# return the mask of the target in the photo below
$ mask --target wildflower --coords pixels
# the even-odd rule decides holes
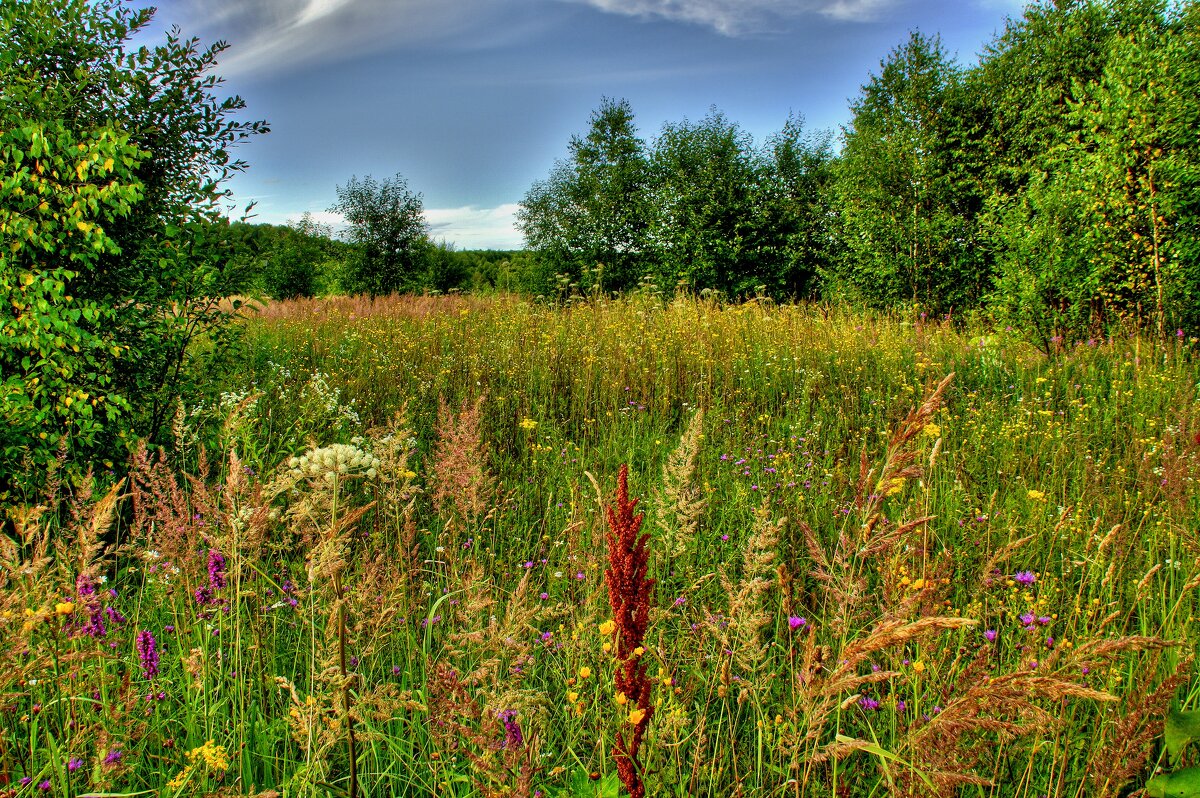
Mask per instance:
[[[1027,628],[1031,628],[1036,618],[1030,611],[1026,613],[1021,615],[1020,620]]]
[[[599,625],[599,630],[602,635],[611,635],[615,629],[615,624],[611,619],[600,624]]]
[[[857,702],[861,708],[867,711],[878,711],[880,705],[878,701],[868,696],[863,695]]]
[[[516,720],[516,710],[509,709],[501,711],[497,714],[505,729],[505,737],[499,746],[504,749],[519,747],[523,745],[523,734],[519,725]]]
[[[926,668],[922,661],[917,661],[912,664],[913,671],[919,674],[919,673],[923,673]]]
[[[47,779],[38,784],[38,789],[44,792],[48,792],[51,788],[52,785],[50,780]]]
[[[21,786],[27,786],[32,783],[32,778],[27,776],[20,778],[19,782]]]
[[[216,591],[223,589],[227,585],[226,574],[226,561],[222,554],[216,549],[210,549],[208,557],[208,566],[209,582],[213,590]]]
[[[1045,493],[1042,491],[1032,489],[1027,491],[1027,497],[1031,500],[1035,501],[1044,502],[1045,500]]]
[[[543,601],[545,601],[549,599],[549,595],[547,592],[543,592],[539,594],[539,599]]]
[[[74,610],[74,602],[58,602],[55,607],[56,614],[62,616],[71,614]]]
[[[1017,582],[1025,586],[1033,585],[1036,581],[1036,575],[1029,571],[1021,571],[1014,575],[1013,579]]]
[[[576,691],[569,691],[567,694],[567,698],[568,702],[573,704],[577,701],[579,697],[579,693]]]
[[[580,668],[578,674],[580,679],[587,679],[593,674],[590,668],[585,666],[585,667]]]
[[[156,640],[149,630],[142,630],[137,636],[135,645],[144,676],[148,679],[152,679],[159,674],[159,657]]]
[[[627,703],[628,699],[624,692],[617,692],[614,699],[617,704],[622,706]]]
[[[808,622],[806,618],[799,616],[790,616],[788,619],[788,624],[791,630],[796,631],[805,628]]]
[[[639,708],[631,711],[628,716],[628,722],[632,725],[636,726],[642,723],[646,715],[647,711]]]
[[[119,763],[122,758],[122,750],[115,748],[110,750],[104,759],[104,765],[115,765]]]
[[[640,657],[645,654],[645,649],[641,646],[637,646],[632,652],[635,657]]]
[[[525,430],[530,431],[536,428],[538,422],[534,420],[529,418],[525,418],[520,422],[519,426]]]
[[[68,772],[75,772],[81,769],[84,764],[84,760],[77,758],[71,758],[68,762]]]
[[[997,638],[997,631],[993,629],[989,629],[984,632],[985,639],[989,642],[994,642]]]

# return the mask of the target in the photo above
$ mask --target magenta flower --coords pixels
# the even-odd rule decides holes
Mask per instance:
[[[788,619],[788,624],[791,630],[795,631],[802,629],[807,626],[807,622],[806,618],[799,616],[790,616]]]
[[[1033,585],[1036,581],[1036,575],[1029,571],[1021,571],[1014,575],[1014,580],[1019,583],[1026,586]]]
[[[223,589],[227,584],[226,575],[226,561],[222,554],[216,549],[209,549],[208,564],[209,581],[213,590],[216,591]]]
[[[71,758],[68,763],[67,767],[69,772],[75,772],[81,769],[85,762],[80,758]]]
[[[135,645],[144,676],[148,679],[154,679],[159,674],[159,655],[155,638],[149,630],[142,630],[137,636]]]
[[[998,635],[996,630],[992,629],[989,629],[984,632],[985,639],[989,642],[995,642]]]

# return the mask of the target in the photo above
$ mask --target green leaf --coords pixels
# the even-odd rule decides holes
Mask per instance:
[[[1184,748],[1189,743],[1200,739],[1200,711],[1173,711],[1166,717],[1164,732],[1164,741],[1172,764],[1178,764]]]
[[[1190,768],[1172,773],[1162,774],[1149,780],[1145,787],[1145,795],[1149,798],[1200,798],[1200,768]]]

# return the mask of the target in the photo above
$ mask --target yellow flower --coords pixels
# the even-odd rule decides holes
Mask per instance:
[[[611,635],[615,628],[615,623],[611,620],[603,622],[599,626],[599,630],[602,635]]]
[[[639,725],[643,720],[646,714],[646,710],[642,709],[635,709],[629,713],[628,722],[632,725]]]
[[[913,670],[917,673],[921,673],[925,671],[925,664],[921,661],[916,661],[912,663]]]
[[[74,608],[74,602],[60,602],[56,604],[55,610],[58,615],[67,615],[73,612]]]
[[[1027,490],[1027,497],[1032,500],[1039,501],[1045,501],[1045,494],[1043,491],[1035,490]]]
[[[634,656],[641,657],[645,652],[644,647],[638,645],[633,651]]]
[[[610,642],[605,642],[602,647],[603,653],[607,653],[611,652],[612,646]]]
[[[579,697],[579,693],[576,691],[568,691],[567,696],[568,702],[573,703],[577,701]]]
[[[625,705],[628,700],[626,696],[623,692],[618,692],[615,697],[615,700],[618,705]]]
[[[941,434],[940,426],[935,423],[928,423],[923,430],[924,435],[931,438],[938,438]]]
[[[579,671],[579,679],[586,679],[590,677],[592,673],[591,669],[588,667],[582,667]]]
[[[526,418],[521,421],[519,426],[523,429],[527,430],[531,430],[536,429],[537,423],[534,419]]]

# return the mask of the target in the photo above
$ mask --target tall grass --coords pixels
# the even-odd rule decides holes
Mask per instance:
[[[764,303],[734,307],[636,298],[552,308],[512,299],[430,298],[310,301],[270,305],[247,326],[249,361],[217,405],[181,409],[173,451],[137,454],[129,481],[98,497],[64,488],[37,507],[8,507],[10,534],[2,541],[0,786],[26,794],[417,795],[616,795],[619,763],[633,764],[647,795],[1121,795],[1142,785],[1162,759],[1157,740],[1167,709],[1197,706],[1195,611],[1200,580],[1200,433],[1194,341],[1086,340],[1046,356],[999,332]],[[605,573],[616,475],[628,463],[630,495],[641,495],[653,596],[635,654],[616,630]],[[635,671],[648,681],[635,697],[615,687]],[[620,753],[637,734],[636,758]]]

